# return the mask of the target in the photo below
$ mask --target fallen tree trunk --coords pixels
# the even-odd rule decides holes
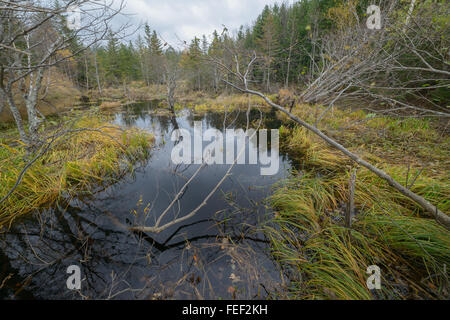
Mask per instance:
[[[331,138],[324,134],[324,133],[314,126],[309,124],[279,105],[273,102],[266,96],[260,92],[248,89],[244,89],[237,86],[230,82],[223,80],[225,82],[241,92],[258,96],[264,99],[272,107],[286,114],[293,120],[310,131],[311,131],[329,144],[343,153],[357,163],[374,173],[379,177],[385,180],[388,184],[407,197],[411,199],[422,207],[426,211],[430,213],[436,220],[436,221],[442,225],[448,230],[450,230],[450,217],[441,211],[435,206],[422,197],[416,194],[403,186],[386,173],[361,158],[357,155],[351,152],[343,146]]]

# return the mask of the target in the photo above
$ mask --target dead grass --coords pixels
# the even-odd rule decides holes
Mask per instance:
[[[213,98],[201,92],[196,92],[186,95],[183,100],[186,106],[192,108],[196,113],[200,114],[211,111],[214,112],[231,112],[237,110],[247,110],[249,106],[253,107],[257,107],[265,109],[270,108],[265,104],[264,100],[259,97],[253,96],[249,96],[237,94],[233,95],[221,95],[215,98]]]
[[[96,90],[90,90],[89,96],[95,99],[117,100],[123,102],[146,100],[161,99],[165,97],[167,89],[164,85],[155,85],[155,84],[148,86],[142,81],[134,81],[128,84],[127,84],[125,89],[123,86],[103,88],[101,94]]]
[[[100,106],[101,109],[116,108],[121,106],[121,102],[119,101],[103,101]]]
[[[447,230],[438,224],[413,202],[390,187],[386,182],[364,168],[358,168],[355,195],[356,213],[351,230],[344,227],[344,214],[349,192],[348,183],[351,169],[354,164],[301,127],[286,128],[282,126],[281,131],[281,148],[290,155],[301,171],[294,172],[291,178],[280,182],[270,200],[276,211],[275,217],[266,227],[266,233],[271,241],[274,255],[283,266],[293,274],[290,290],[291,298],[333,299],[448,299],[448,275],[445,271],[450,261],[450,236]],[[396,119],[388,117],[376,118],[361,111],[351,112],[336,108],[318,125],[321,129],[384,170],[399,182],[412,184],[419,166],[424,168],[410,189],[427,199],[446,213],[450,214],[448,163],[450,154],[448,137],[443,137],[433,127],[430,119]],[[366,284],[366,267],[376,264],[382,269],[382,290],[369,291]],[[313,123],[324,108],[318,106],[319,112],[312,106],[296,106],[294,113]]]
[[[50,81],[49,84],[48,92],[44,99],[39,101],[37,107],[40,112],[46,116],[51,115],[70,108],[79,100],[81,93],[65,75],[59,72],[53,67],[50,74],[50,80],[48,74],[45,75],[43,80],[41,97],[42,97],[48,81]],[[15,95],[15,100],[23,119],[27,120],[27,114],[24,101],[20,94],[17,91]],[[7,105],[6,104],[4,109],[0,115],[0,124],[15,121]]]
[[[83,192],[88,194],[96,185],[106,185],[114,182],[121,176],[132,169],[135,162],[146,158],[149,154],[149,150],[154,138],[144,132],[134,129],[124,131],[117,127],[109,127],[107,119],[96,114],[83,117],[75,122],[73,128],[98,128],[108,125],[99,132],[85,131],[62,136],[55,141],[55,147],[41,157],[29,168],[15,192],[0,206],[0,226],[8,226],[17,218],[35,210],[49,206],[62,197],[67,199]],[[23,145],[12,147],[7,145],[5,140],[0,142],[0,198],[3,198],[14,185],[21,170],[33,155],[28,155]]]

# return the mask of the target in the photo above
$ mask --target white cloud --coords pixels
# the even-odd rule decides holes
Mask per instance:
[[[125,12],[133,15],[132,22],[138,23],[148,22],[152,30],[156,30],[163,38],[171,44],[178,46],[181,40],[189,43],[195,36],[210,35],[215,29],[220,33],[224,25],[230,30],[238,29],[240,25],[246,25],[253,22],[261,12],[266,4],[271,5],[281,0],[167,0],[127,0]]]

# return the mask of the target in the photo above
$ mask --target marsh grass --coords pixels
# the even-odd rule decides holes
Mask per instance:
[[[450,148],[450,136],[437,129],[439,122],[432,119],[422,118],[397,118],[386,116],[381,116],[359,110],[355,111],[347,108],[339,108],[335,107],[324,115],[318,125],[319,129],[342,144],[359,153],[365,152],[367,156],[375,156],[389,163],[406,165],[410,164],[415,166],[422,165],[429,167],[429,175],[442,175],[444,171],[450,172],[449,152]],[[298,116],[313,124],[326,108],[320,105],[314,106],[301,104],[295,106],[293,113]],[[286,121],[291,122],[285,114],[277,113],[277,116]]]
[[[120,107],[122,103],[119,101],[102,101],[100,105],[100,109],[115,108]]]
[[[165,97],[166,87],[163,85],[157,85],[155,84],[148,86],[142,81],[132,81],[131,83],[127,84],[126,89],[122,86],[102,88],[101,96],[97,90],[90,90],[88,95],[93,99],[99,99],[116,100],[124,102],[131,101],[139,101],[157,99],[162,99]]]
[[[281,127],[280,132],[280,148],[294,159],[299,171],[294,171],[291,178],[281,181],[275,188],[269,200],[276,211],[274,217],[264,228],[271,242],[273,255],[291,277],[290,298],[333,299],[402,299],[411,298],[448,299],[448,266],[450,262],[450,237],[448,231],[438,224],[410,199],[397,192],[384,181],[364,168],[358,168],[355,195],[356,213],[350,230],[344,226],[344,219],[349,192],[349,176],[354,164],[301,127]],[[350,112],[335,110],[321,124],[321,129],[333,135],[338,128],[349,127],[338,134],[342,142],[381,168],[398,181],[411,184],[420,165],[425,167],[410,189],[427,199],[446,213],[450,214],[450,189],[447,171],[449,151],[447,138],[438,133],[428,119],[409,119],[373,118],[362,111]],[[379,265],[382,273],[382,290],[368,290],[366,268],[371,265]],[[295,112],[314,124],[315,116],[311,106],[297,106]],[[401,147],[397,147],[396,140],[403,143]]]
[[[97,114],[92,114],[81,118],[73,123],[73,129],[84,128],[94,129],[103,127],[100,132],[84,131],[62,136],[54,142],[54,147],[37,160],[26,172],[22,181],[14,192],[0,207],[0,227],[9,225],[17,218],[38,209],[47,207],[62,197],[69,198],[84,192],[88,193],[96,186],[109,184],[114,182],[125,173],[131,171],[137,161],[146,159],[149,155],[149,149],[154,139],[151,135],[135,129],[124,130],[120,128],[109,125],[107,119]],[[0,198],[3,198],[16,182],[20,172],[34,155],[28,155],[24,145],[18,144],[12,148],[4,141],[0,141],[1,145],[0,150]]]
[[[210,111],[215,112],[222,112],[222,113],[226,111],[230,113],[234,111],[239,110],[243,111],[248,109],[249,103],[252,108],[258,107],[266,109],[270,108],[265,104],[264,100],[258,97],[254,96],[249,96],[238,94],[234,95],[221,95],[215,98],[202,97],[198,99],[193,98],[188,100],[187,106],[192,108],[197,114],[202,114]]]

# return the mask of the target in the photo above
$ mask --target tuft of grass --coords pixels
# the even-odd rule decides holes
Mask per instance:
[[[114,108],[120,107],[121,106],[121,102],[119,101],[103,101],[100,106],[101,109]]]
[[[146,100],[161,99],[165,98],[166,87],[163,85],[151,84],[153,85],[148,86],[142,81],[133,81],[130,83],[128,83],[125,90],[123,86],[103,88],[100,96],[98,90],[89,90],[89,96],[94,99],[99,98],[112,100],[133,101],[141,101]]]
[[[263,228],[272,245],[272,253],[292,280],[289,289],[291,298],[300,299],[444,299],[448,298],[448,273],[446,269],[450,262],[450,236],[447,230],[430,217],[415,203],[392,188],[383,180],[364,168],[358,168],[354,200],[357,211],[350,229],[344,226],[345,215],[349,192],[349,177],[353,164],[348,159],[302,128],[295,127],[280,127],[280,147],[293,161],[299,171],[294,171],[291,177],[278,183],[269,201],[275,211],[274,218]],[[412,119],[374,118],[361,111],[351,112],[336,109],[321,122],[321,129],[332,136],[336,135],[340,141],[382,169],[399,182],[410,185],[416,179],[410,188],[440,208],[444,212],[450,215],[450,188],[446,167],[448,163],[449,149],[445,147],[448,139],[439,135],[428,119]],[[374,264],[381,268],[382,290],[368,290],[366,268]],[[313,106],[296,106],[294,112],[313,123],[315,119]],[[417,164],[426,160],[430,162],[416,178],[420,168]],[[399,161],[405,159],[411,168]],[[347,128],[336,133],[337,128]],[[432,152],[437,148],[442,148],[436,153]]]
[[[253,107],[268,108],[263,99],[259,97],[253,96],[248,96],[239,94],[233,95],[222,95],[218,97],[214,98],[208,98],[201,94],[198,98],[194,97],[188,97],[184,100],[193,101],[186,105],[191,105],[196,113],[204,113],[209,111],[216,112],[226,112],[224,111],[231,112],[237,110],[247,110],[249,103]]]
[[[11,196],[0,205],[0,226],[8,226],[17,218],[38,209],[47,207],[62,197],[72,197],[83,192],[88,192],[93,188],[100,185],[106,185],[114,182],[124,174],[132,169],[132,165],[138,161],[146,159],[149,155],[149,149],[154,141],[154,137],[142,131],[135,129],[124,130],[120,128],[109,125],[106,119],[98,115],[83,116],[73,124],[73,129],[86,128],[95,129],[100,128],[101,132],[91,131],[83,131],[63,136],[54,142],[54,147],[36,161],[26,172],[20,184]],[[4,197],[15,184],[20,173],[27,163],[35,155],[28,155],[24,145],[10,147],[3,143],[0,149],[0,198]]]
[[[344,228],[344,217],[348,177],[322,176],[313,173],[297,174],[280,183],[269,201],[276,210],[275,218],[263,228],[272,245],[272,253],[282,266],[292,274],[290,292],[292,298],[313,299],[371,299],[378,298],[401,299],[414,297],[429,298],[441,298],[446,295],[440,291],[446,284],[445,264],[450,263],[450,237],[447,231],[433,220],[414,215],[411,210],[395,201],[394,191],[386,192],[387,187],[378,185],[369,180],[364,179],[358,180],[355,194],[358,211],[351,229]],[[368,289],[366,283],[366,268],[371,265],[378,265],[382,270],[382,290],[374,293]]]
[[[325,143],[314,136],[305,128],[298,126],[291,129],[282,126],[280,130],[281,150],[289,153],[290,156],[295,159],[300,159],[299,163],[301,164],[302,168],[312,168],[323,171],[330,172],[336,171],[344,169],[351,162],[341,156],[338,151],[332,150],[326,147]]]

